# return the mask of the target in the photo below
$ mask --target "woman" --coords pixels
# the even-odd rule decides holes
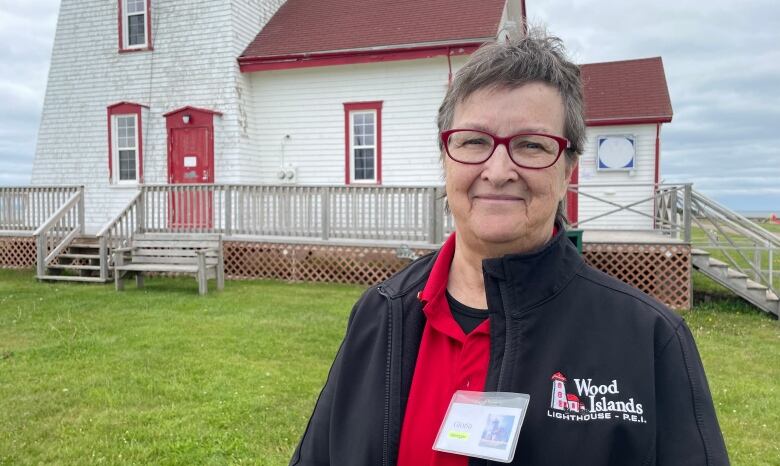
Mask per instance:
[[[561,206],[571,174],[586,138],[579,68],[565,58],[560,40],[533,33],[517,42],[489,44],[478,50],[457,74],[441,106],[438,119],[448,204],[457,228],[437,253],[421,258],[385,282],[368,290],[354,307],[343,342],[291,465],[487,465],[484,459],[434,450],[434,442],[456,391],[511,392],[530,396],[512,464],[538,465],[728,464],[727,455],[695,344],[682,319],[654,299],[586,265],[564,235]]]

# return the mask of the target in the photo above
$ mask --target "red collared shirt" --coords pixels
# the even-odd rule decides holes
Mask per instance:
[[[487,319],[466,336],[452,315],[445,293],[447,287],[449,272],[455,249],[455,233],[444,244],[437,258],[425,287],[420,296],[427,320],[422,337],[401,432],[398,461],[398,466],[467,466],[469,457],[436,451],[432,449],[437,434],[453,394],[458,390],[483,391],[489,362],[489,323]]]

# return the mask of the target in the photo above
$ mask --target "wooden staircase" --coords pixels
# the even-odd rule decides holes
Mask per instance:
[[[698,270],[744,299],[762,310],[780,318],[780,299],[768,287],[749,279],[747,275],[731,268],[726,263],[711,257],[709,252],[699,249],[692,249],[692,261],[694,268]]]
[[[100,245],[97,237],[77,237],[45,268],[45,274],[36,276],[39,280],[50,281],[62,281],[85,282],[104,283],[113,279],[109,275],[104,278],[100,277],[101,264]]]

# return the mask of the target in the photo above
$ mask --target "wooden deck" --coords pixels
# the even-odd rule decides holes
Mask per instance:
[[[583,244],[593,243],[604,244],[604,243],[617,244],[686,244],[682,239],[674,238],[659,231],[640,231],[618,230],[595,230],[585,229],[583,232]]]

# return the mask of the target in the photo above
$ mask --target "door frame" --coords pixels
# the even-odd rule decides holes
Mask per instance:
[[[213,184],[215,177],[214,150],[214,134],[213,115],[222,116],[222,113],[212,110],[188,106],[187,106],[168,112],[163,115],[166,119],[167,149],[167,176],[168,184],[174,184],[173,179],[173,130],[189,128],[204,127],[208,129],[207,156],[210,168],[209,179],[200,183],[207,184]]]

